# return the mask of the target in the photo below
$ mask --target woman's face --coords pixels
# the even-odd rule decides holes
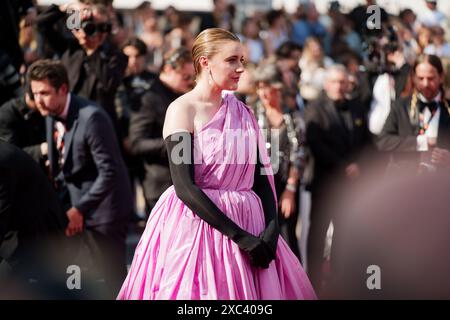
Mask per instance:
[[[140,54],[138,49],[135,47],[130,45],[125,47],[124,46],[123,52],[128,58],[128,66],[126,71],[126,75],[136,75],[142,72],[145,68],[145,56]]]
[[[218,53],[208,59],[206,69],[203,67],[203,72],[209,73],[208,77],[211,77],[215,84],[222,90],[230,90],[232,91],[237,90],[240,77],[244,71],[244,57],[242,45],[236,41],[227,41],[219,44]]]
[[[422,29],[419,33],[418,37],[419,43],[423,46],[425,46],[429,44],[430,43],[431,35],[431,31],[427,29]]]
[[[320,44],[316,41],[311,41],[308,46],[308,49],[311,54],[312,57],[316,59],[318,59],[322,58],[322,49]]]

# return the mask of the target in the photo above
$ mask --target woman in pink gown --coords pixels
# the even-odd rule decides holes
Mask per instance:
[[[171,186],[163,194],[151,212],[146,228],[138,244],[128,275],[123,284],[117,299],[182,299],[186,300],[211,299],[316,299],[315,293],[300,263],[283,239],[279,237],[273,257],[263,267],[256,265],[250,256],[235,242],[203,219],[178,198],[175,186]],[[252,189],[257,160],[257,149],[273,192],[273,178],[268,157],[265,153],[264,141],[252,112],[231,94],[222,95],[222,90],[236,90],[239,77],[243,70],[241,58],[242,49],[235,36],[222,29],[206,29],[197,38],[193,50],[194,61],[197,73],[197,86],[190,92],[176,100],[167,110],[164,136],[176,133],[189,132],[193,138],[194,184],[232,221],[241,229],[257,237],[265,230],[266,224],[262,201]],[[217,101],[214,115],[199,125],[200,114],[213,105]],[[205,109],[196,109],[198,118],[187,118],[189,106],[200,105],[207,100]],[[215,49],[201,55],[208,46]],[[229,58],[237,56],[237,60],[231,63]],[[226,73],[230,68],[234,68],[232,73]],[[209,95],[203,101],[206,91]],[[275,194],[272,201],[276,202]],[[192,127],[185,124],[192,123]]]

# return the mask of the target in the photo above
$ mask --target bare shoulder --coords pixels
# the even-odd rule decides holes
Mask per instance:
[[[163,137],[164,139],[168,136],[174,133],[179,132],[194,132],[194,124],[193,120],[195,112],[189,93],[188,93],[181,96],[172,102],[169,106],[166,113],[164,125],[163,130]]]

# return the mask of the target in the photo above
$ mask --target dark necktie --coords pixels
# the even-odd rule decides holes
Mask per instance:
[[[427,102],[419,101],[419,110],[422,114],[424,112],[425,108],[428,108],[431,113],[434,113],[436,110],[438,106],[438,103],[434,101]]]
[[[55,122],[60,122],[64,124],[66,123],[66,119],[62,118],[63,117],[54,116],[53,117],[55,120]]]
[[[53,131],[55,144],[58,154],[58,163],[59,167],[62,167],[63,163],[64,143],[64,138],[66,130],[65,126],[65,122],[59,120],[59,119],[55,117],[54,133]],[[58,124],[57,120],[58,121],[62,124],[62,128],[61,125],[58,129]]]
[[[339,101],[335,101],[335,105],[338,111],[347,111],[349,110],[347,101],[345,100],[341,100]]]

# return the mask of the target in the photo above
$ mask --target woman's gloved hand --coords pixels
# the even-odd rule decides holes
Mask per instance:
[[[269,267],[270,262],[274,259],[274,255],[272,251],[268,245],[261,237],[257,237],[249,233],[241,234],[232,240],[239,246],[239,248],[245,252],[249,255],[250,263],[256,267],[265,269]]]

